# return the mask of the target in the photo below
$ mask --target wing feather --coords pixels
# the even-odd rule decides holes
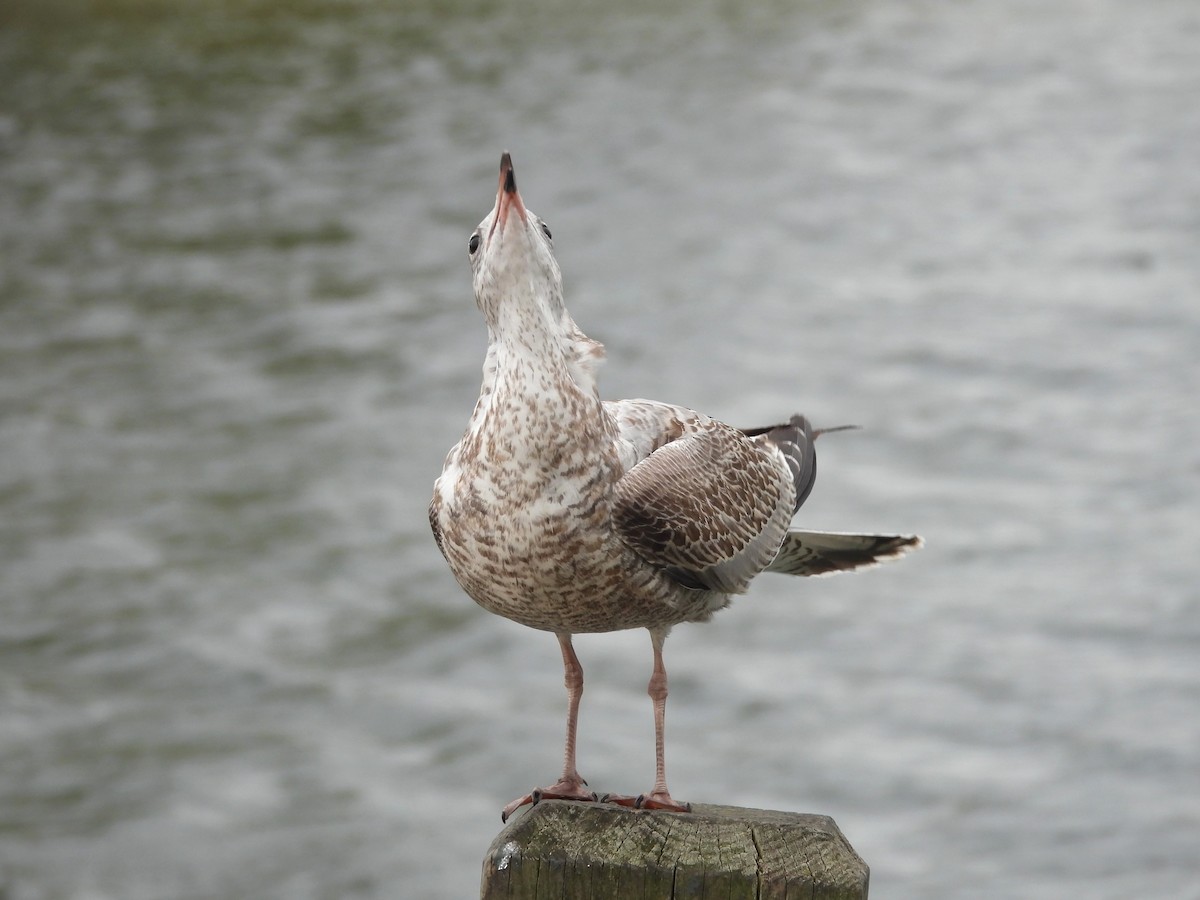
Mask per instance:
[[[758,428],[736,430],[688,408],[646,400],[605,401],[605,410],[617,426],[619,450],[627,474],[616,485],[615,523],[624,540],[645,560],[659,567],[686,587],[732,593],[743,592],[752,578],[762,570],[797,575],[816,575],[867,567],[921,546],[921,539],[913,536],[851,534],[786,530],[791,516],[806,499],[817,474],[814,441],[819,434],[803,416],[794,416],[789,422]]]
[[[775,558],[790,521],[795,495],[794,477],[781,451],[765,437],[751,437],[722,423],[698,415],[685,421],[663,410],[660,420],[677,429],[677,437],[658,443],[667,433],[646,431],[634,436],[647,454],[627,471],[615,488],[614,521],[623,539],[646,561],[661,567],[686,586],[731,593],[745,592],[751,579]]]

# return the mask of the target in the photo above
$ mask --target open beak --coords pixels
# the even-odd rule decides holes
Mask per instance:
[[[510,153],[506,151],[502,154],[499,173],[499,185],[496,204],[497,211],[488,236],[489,240],[498,227],[502,233],[510,212],[515,210],[522,222],[526,221],[526,210],[516,186],[515,177]]]

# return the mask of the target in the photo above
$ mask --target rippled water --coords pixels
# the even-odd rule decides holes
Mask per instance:
[[[1200,460],[1195,395],[1200,344],[1200,12],[1191,2],[622,4],[581,9],[542,1],[507,13],[481,4],[8,0],[0,23],[0,897],[25,898],[472,897],[500,805],[557,773],[564,701],[554,640],[480,612],[455,586],[429,537],[424,508],[444,453],[463,428],[477,389],[485,336],[466,275],[465,238],[491,205],[499,151],[512,149],[526,200],[553,225],[575,319],[610,348],[604,395],[670,399],[749,426],[801,409],[820,423],[866,426],[823,444],[821,478],[799,521],[809,527],[919,531],[929,544],[919,555],[863,575],[803,582],[766,577],[710,626],[679,627],[668,644],[670,784],[679,798],[832,814],[868,862],[878,897],[1198,897],[1200,829]],[[579,766],[599,790],[642,791],[653,780],[648,639],[633,632],[578,640],[587,678]]]

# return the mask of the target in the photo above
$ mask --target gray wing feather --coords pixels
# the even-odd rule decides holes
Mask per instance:
[[[778,554],[765,570],[793,575],[818,575],[873,566],[886,559],[897,557],[922,545],[921,539],[915,536],[854,534],[802,531],[789,531],[785,537]]]

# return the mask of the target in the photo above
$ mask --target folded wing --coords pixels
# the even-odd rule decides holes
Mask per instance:
[[[793,513],[797,479],[783,451],[766,436],[751,437],[727,425],[698,415],[688,419],[678,407],[657,411],[643,408],[637,418],[627,409],[626,422],[643,422],[642,431],[622,435],[646,455],[630,468],[615,487],[614,522],[623,539],[646,561],[659,567],[686,587],[730,593],[745,592],[751,580],[775,558]],[[659,417],[675,435],[660,443],[644,425]]]

